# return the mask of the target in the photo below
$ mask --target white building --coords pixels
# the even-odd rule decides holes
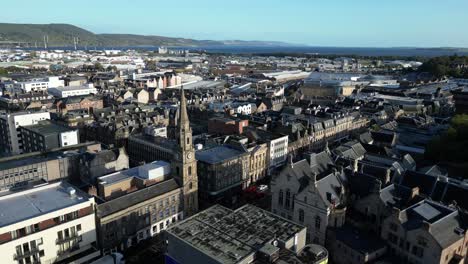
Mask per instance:
[[[48,88],[48,93],[53,95],[56,97],[60,98],[64,98],[72,96],[80,96],[92,94],[97,94],[97,89],[91,84],[89,84],[85,86],[76,86],[56,87]]]
[[[233,103],[230,107],[234,110],[234,112],[238,114],[249,115],[252,113],[252,104],[248,102],[243,103],[239,102],[235,102],[237,103]]]
[[[52,263],[59,262],[66,263],[81,263],[99,257],[100,253],[96,247],[95,204],[94,198],[81,191],[74,189],[69,183],[61,182],[37,187],[31,189],[10,194],[0,197],[0,246],[1,264]]]
[[[269,165],[270,169],[272,169],[280,166],[286,162],[288,150],[288,137],[289,136],[285,135],[274,139],[269,140]]]
[[[167,127],[162,125],[152,125],[144,128],[145,135],[146,134],[155,137],[157,136],[167,138]]]
[[[28,93],[32,91],[45,91],[49,89],[49,87],[63,87],[64,85],[64,81],[59,79],[59,77],[47,77],[49,78],[39,79],[35,79],[28,81],[22,82],[18,82],[13,85],[16,90],[20,90],[26,93]]]
[[[4,153],[19,154],[23,153],[22,136],[19,127],[22,126],[36,125],[39,121],[46,120],[50,120],[50,112],[37,112],[33,113],[27,112],[17,112],[19,113],[8,114],[0,116],[0,151],[3,151]]]

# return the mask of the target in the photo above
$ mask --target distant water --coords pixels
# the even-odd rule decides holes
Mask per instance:
[[[457,54],[460,55],[468,55],[468,49],[442,48],[370,48],[348,47],[322,47],[300,46],[249,46],[219,45],[220,46],[176,47],[170,47],[176,49],[203,50],[212,53],[249,54],[268,53],[292,53],[332,55],[347,55],[370,56],[412,56],[431,57]],[[79,47],[80,51],[85,49],[89,50],[120,49],[132,49],[155,50],[159,47],[151,46],[149,47],[135,46],[129,47]],[[48,49],[74,49],[71,47],[52,47]],[[34,48],[30,48],[30,50],[35,50]],[[41,50],[39,47],[37,50]]]
[[[348,47],[320,47],[298,46],[299,47],[291,46],[241,46],[208,46],[204,47],[190,48],[187,49],[204,50],[216,53],[305,53],[329,55],[348,55],[371,56],[417,56],[430,57],[456,54],[461,55],[468,55],[468,49],[461,50],[445,48],[370,48]]]

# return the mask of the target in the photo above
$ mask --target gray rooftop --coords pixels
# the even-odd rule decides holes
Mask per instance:
[[[28,130],[39,134],[44,135],[56,134],[71,131],[73,131],[73,129],[60,125],[54,123],[48,120],[44,120],[35,125],[25,126],[23,128]]]
[[[246,154],[248,153],[226,146],[217,146],[212,148],[204,150],[198,151],[196,153],[196,159],[199,161],[211,164],[214,164],[222,162],[226,160],[234,159],[242,155]]]
[[[97,215],[100,217],[104,217],[114,213],[128,208],[132,206],[145,201],[156,197],[175,190],[180,188],[176,181],[173,178],[168,180],[164,181],[136,191],[103,203],[97,206]]]
[[[102,176],[98,178],[99,180],[99,184],[106,186],[111,185],[116,183],[130,178],[134,178],[134,177],[142,179],[146,179],[147,178],[142,175],[141,174],[142,170],[147,171],[171,165],[169,163],[162,161],[155,161],[150,163],[117,172]]]
[[[20,192],[0,197],[0,227],[7,226],[16,223],[65,208],[82,203],[88,202],[89,196],[86,194],[76,189],[75,195],[71,195],[66,191],[73,186],[68,183],[62,182],[60,183],[51,184]]]
[[[238,263],[275,239],[284,242],[288,241],[305,228],[269,212],[248,204],[234,211],[218,205],[212,207],[169,228],[167,232],[189,244],[198,250],[222,263]]]

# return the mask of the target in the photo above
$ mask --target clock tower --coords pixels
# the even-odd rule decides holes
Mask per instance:
[[[198,188],[197,165],[197,161],[195,158],[195,152],[192,140],[192,129],[191,129],[187,112],[186,100],[183,87],[181,87],[180,109],[179,110],[178,125],[176,133],[176,138],[178,142],[177,147],[175,150],[175,156],[171,164],[171,172],[174,178],[182,188],[183,194],[184,218],[192,215],[198,213]]]

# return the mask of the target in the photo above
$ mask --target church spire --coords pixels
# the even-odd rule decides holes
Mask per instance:
[[[179,121],[179,125],[182,130],[182,127],[189,125],[189,120],[187,112],[187,107],[186,98],[185,98],[183,85],[181,85],[181,90],[180,95],[181,93],[180,102]]]

